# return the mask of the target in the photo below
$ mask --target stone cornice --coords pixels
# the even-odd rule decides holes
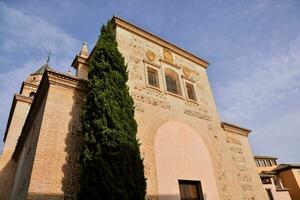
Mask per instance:
[[[12,118],[15,108],[17,101],[21,101],[27,103],[32,104],[33,99],[30,97],[25,96],[20,94],[15,94],[13,100],[10,111],[9,116],[7,123],[6,128],[3,139],[3,142],[5,142],[7,135],[8,131]]]
[[[170,50],[175,53],[199,65],[205,68],[207,68],[209,64],[208,62],[190,53],[185,50],[174,45],[156,36],[151,33],[144,30],[118,17],[114,16],[113,19],[116,25],[139,36],[144,38],[165,48]]]
[[[19,94],[15,94],[15,96],[16,100],[17,100],[31,104],[33,100],[33,98],[29,97]]]
[[[47,69],[43,75],[43,76],[35,96],[32,103],[31,107],[27,116],[20,136],[14,153],[13,155],[14,159],[17,159],[22,150],[27,138],[33,123],[37,114],[41,108],[41,103],[46,97],[48,93],[49,87],[52,85],[58,85],[66,88],[73,89],[77,89],[85,91],[87,91],[87,81],[82,79],[65,74],[52,71],[47,71]]]
[[[248,136],[250,134],[251,130],[249,129],[243,128],[236,125],[227,123],[225,122],[221,122],[221,125],[224,130],[229,132],[245,136]]]
[[[47,71],[47,75],[49,83],[53,85],[58,85],[63,87],[77,89],[85,91],[87,90],[87,80],[81,79],[79,79],[76,77],[69,76],[61,73],[51,71]]]

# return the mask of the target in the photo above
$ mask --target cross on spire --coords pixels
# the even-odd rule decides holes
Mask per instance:
[[[46,62],[48,64],[49,64],[51,56],[51,50],[49,50],[48,55]]]

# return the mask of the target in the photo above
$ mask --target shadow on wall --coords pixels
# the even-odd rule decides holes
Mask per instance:
[[[54,200],[64,200],[64,196],[61,194],[49,194],[35,193],[31,193],[33,194],[28,194],[27,199],[28,200],[36,200],[47,199],[51,200],[49,199]]]
[[[79,173],[80,167],[78,163],[79,153],[81,145],[81,136],[79,135],[80,125],[80,115],[84,102],[86,95],[85,91],[78,90],[74,90],[73,95],[73,103],[71,111],[69,112],[70,120],[68,126],[68,132],[65,138],[65,151],[66,153],[65,162],[62,169],[64,176],[62,180],[62,186],[63,196],[57,199],[72,200],[76,199],[76,195],[79,190],[80,185],[79,184]]]
[[[14,176],[16,168],[16,163],[12,158],[6,163],[4,163],[4,156],[3,158],[1,154],[0,158],[0,162],[1,162],[1,158],[3,163],[0,163],[0,170],[1,168],[0,175],[0,199],[6,199],[10,189],[13,183]],[[2,167],[1,165],[6,165]]]

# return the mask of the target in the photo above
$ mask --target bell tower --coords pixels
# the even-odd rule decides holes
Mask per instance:
[[[83,44],[81,50],[78,55],[77,54],[72,63],[72,65],[76,70],[76,77],[80,78],[81,79],[87,79],[88,77],[88,60],[89,54],[88,49],[87,42],[83,42]]]

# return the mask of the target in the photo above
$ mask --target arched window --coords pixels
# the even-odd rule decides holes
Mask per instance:
[[[30,92],[29,97],[33,97],[32,98],[34,97],[36,93],[34,92]]]
[[[167,91],[178,95],[182,95],[181,94],[180,84],[178,76],[176,72],[170,69],[167,69],[166,67],[165,71],[165,75],[166,87]]]

